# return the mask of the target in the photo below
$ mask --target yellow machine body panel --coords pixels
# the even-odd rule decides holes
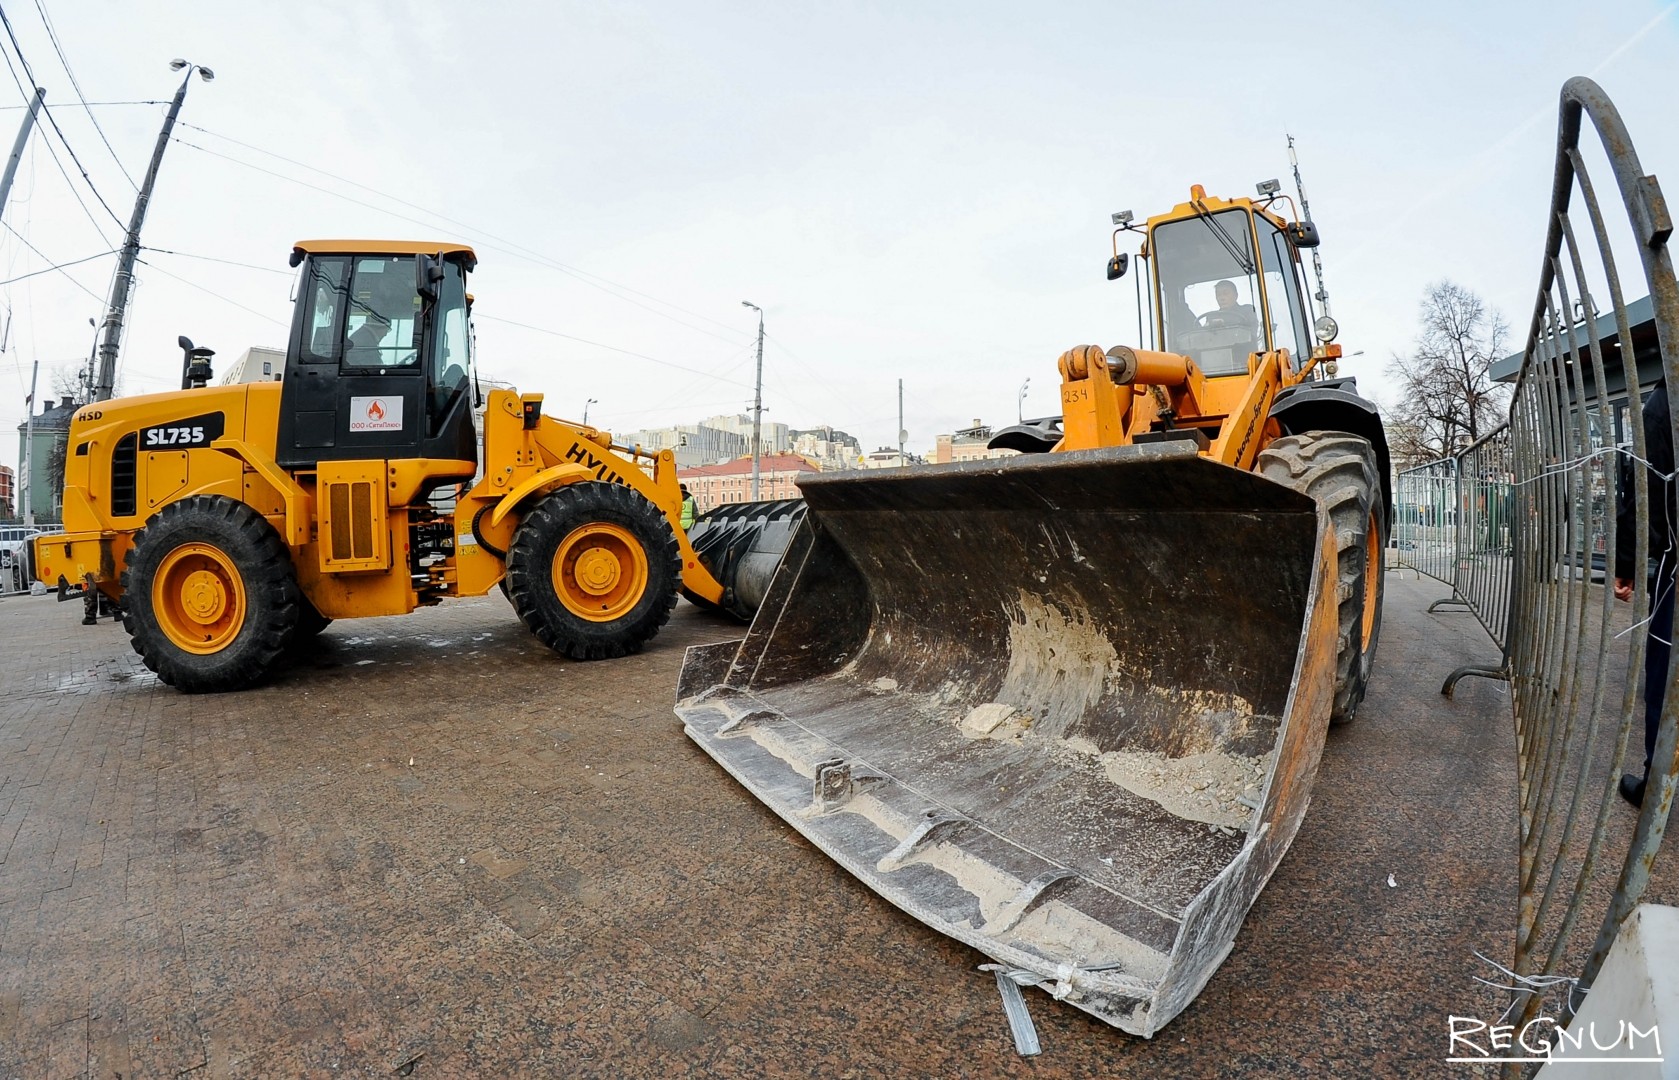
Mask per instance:
[[[317,544],[319,567],[323,574],[359,571],[385,571],[391,566],[389,526],[387,518],[385,463],[381,461],[337,461],[320,463],[316,476],[316,488],[319,523]]]
[[[613,445],[610,434],[588,426],[571,424],[541,414],[543,395],[491,390],[483,415],[485,466],[481,479],[462,497],[455,511],[457,589],[468,596],[483,593],[500,581],[503,559],[484,547],[485,540],[495,551],[506,551],[519,521],[519,508],[555,487],[582,481],[600,481],[628,486],[647,498],[670,522],[681,553],[683,587],[711,602],[722,600],[723,588],[701,563],[680,523],[682,496],[673,453],[667,449],[652,453]]]
[[[435,459],[324,461],[314,471],[287,472],[272,462],[281,390],[277,382],[210,387],[111,400],[85,408],[72,420],[65,478],[64,534],[40,538],[36,575],[45,583],[92,584],[112,599],[121,599],[120,574],[133,536],[162,506],[198,495],[224,495],[256,508],[292,547],[302,592],[329,619],[403,613],[446,596],[482,595],[498,585],[506,571],[502,557],[529,503],[562,484],[593,480],[627,485],[648,498],[671,522],[682,556],[682,585],[707,600],[719,601],[724,589],[701,564],[680,524],[682,498],[673,454],[615,447],[608,433],[540,416],[541,395],[492,390],[484,414],[485,467],[482,478],[459,498],[453,517],[455,556],[429,569],[429,581],[416,588],[405,560],[411,513],[433,513],[424,496],[440,481],[473,475],[476,463]],[[526,427],[526,405],[532,409],[534,426]]]
[[[120,572],[133,536],[160,507],[198,494],[224,495],[248,504],[283,530],[287,518],[285,493],[238,454],[216,448],[218,443],[273,446],[280,387],[272,382],[135,396],[90,404],[73,416],[67,441],[63,511],[64,535],[42,537],[37,545],[36,576],[47,584],[92,582],[112,599],[121,597]]]

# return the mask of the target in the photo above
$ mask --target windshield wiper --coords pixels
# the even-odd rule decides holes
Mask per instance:
[[[1213,215],[1197,206],[1196,209],[1197,216],[1215,236],[1245,274],[1252,276],[1256,274],[1256,266],[1253,260],[1247,256],[1230,236],[1212,220]]]

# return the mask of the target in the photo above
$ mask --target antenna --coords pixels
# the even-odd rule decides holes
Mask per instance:
[[[1309,204],[1304,188],[1292,135],[1287,135],[1288,153],[1299,197],[1302,216],[1305,222],[1311,223]],[[1330,307],[1325,285],[1319,249],[1315,247],[1312,249],[1312,261],[1317,284],[1315,296],[1322,308],[1322,313],[1326,316],[1330,314]]]

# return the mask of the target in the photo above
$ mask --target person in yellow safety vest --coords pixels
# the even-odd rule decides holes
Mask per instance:
[[[682,501],[680,513],[680,525],[684,532],[691,529],[697,515],[697,503],[686,485],[681,485],[680,490],[682,497]]]

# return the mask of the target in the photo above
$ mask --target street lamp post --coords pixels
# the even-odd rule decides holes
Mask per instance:
[[[1024,419],[1023,406],[1030,379],[1029,377],[1024,380],[1020,386],[1017,397],[1017,414],[1018,422],[1024,424]]]
[[[587,426],[588,420],[589,409],[592,404],[598,403],[598,399],[593,399],[591,398],[586,400],[585,409],[584,409],[582,422],[584,426]]]
[[[184,100],[191,77],[196,72],[206,83],[215,77],[211,70],[183,59],[176,59],[170,63],[171,70],[187,72],[172,101],[159,134],[149,166],[138,194],[120,253],[118,266],[113,278],[98,355],[98,371],[93,395],[95,400],[106,400],[111,397],[124,317],[132,286],[133,270],[140,248],[140,234],[163,155]]]
[[[763,310],[751,302],[743,300],[741,304],[759,313],[758,328],[755,391],[753,410],[752,459],[752,479],[751,488],[753,502],[760,499],[761,416],[763,410],[762,403],[762,379],[764,328]]]

